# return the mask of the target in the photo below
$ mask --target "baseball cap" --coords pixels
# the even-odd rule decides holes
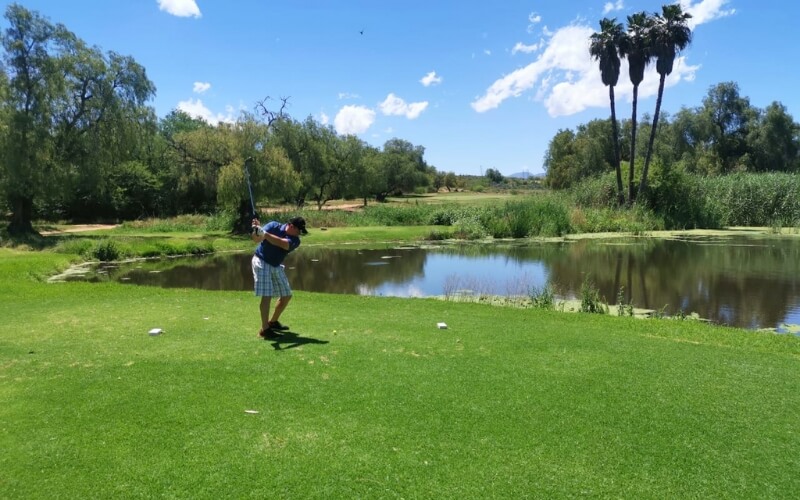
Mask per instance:
[[[300,230],[301,234],[305,235],[309,233],[306,229],[306,223],[303,217],[293,217],[295,218],[291,218],[288,222]]]

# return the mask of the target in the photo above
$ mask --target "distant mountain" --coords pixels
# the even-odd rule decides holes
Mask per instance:
[[[528,172],[518,172],[505,177],[515,178],[519,178],[523,179],[528,178],[536,178],[540,179],[545,177],[547,175],[543,172],[534,173]]]

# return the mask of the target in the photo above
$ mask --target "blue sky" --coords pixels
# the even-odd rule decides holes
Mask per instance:
[[[241,110],[253,110],[255,103],[268,97],[276,110],[281,97],[289,97],[289,114],[300,121],[310,116],[344,134],[353,134],[378,147],[395,136],[426,148],[426,160],[440,171],[479,175],[491,167],[505,174],[540,171],[547,145],[558,130],[608,116],[607,88],[602,85],[596,63],[587,55],[588,39],[602,17],[625,18],[636,11],[659,11],[663,2],[649,0],[429,1],[340,0],[27,0],[19,3],[63,25],[90,44],[136,58],[158,89],[152,104],[161,118],[176,107],[214,123],[234,120]],[[694,37],[692,45],[682,53],[669,80],[662,108],[668,112],[699,105],[711,85],[735,80],[754,106],[762,108],[774,101],[782,102],[796,121],[800,121],[800,71],[793,37],[800,14],[800,2],[789,0],[685,0],[680,2],[693,16]],[[640,88],[640,112],[653,112],[658,78],[652,67]],[[625,65],[617,92],[617,115],[629,118],[631,90]]]

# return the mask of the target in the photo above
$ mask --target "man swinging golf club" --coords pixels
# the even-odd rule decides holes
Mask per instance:
[[[292,297],[292,291],[282,264],[286,256],[300,245],[300,234],[307,234],[305,220],[301,217],[294,217],[284,224],[273,220],[262,227],[256,217],[251,222],[253,231],[251,235],[253,242],[258,243],[252,261],[252,269],[254,277],[255,295],[261,297],[260,305],[261,327],[259,334],[262,338],[277,338],[281,331],[289,330],[287,326],[280,324],[279,319]],[[271,297],[279,297],[271,317],[270,318]]]

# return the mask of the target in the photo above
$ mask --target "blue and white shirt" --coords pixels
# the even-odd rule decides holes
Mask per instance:
[[[262,227],[263,231],[271,234],[283,239],[289,239],[289,249],[285,250],[282,248],[271,244],[266,241],[262,241],[256,248],[255,255],[271,266],[276,267],[280,265],[288,254],[299,246],[301,242],[299,237],[293,236],[286,233],[286,228],[288,224],[282,224],[276,221],[271,221]]]

